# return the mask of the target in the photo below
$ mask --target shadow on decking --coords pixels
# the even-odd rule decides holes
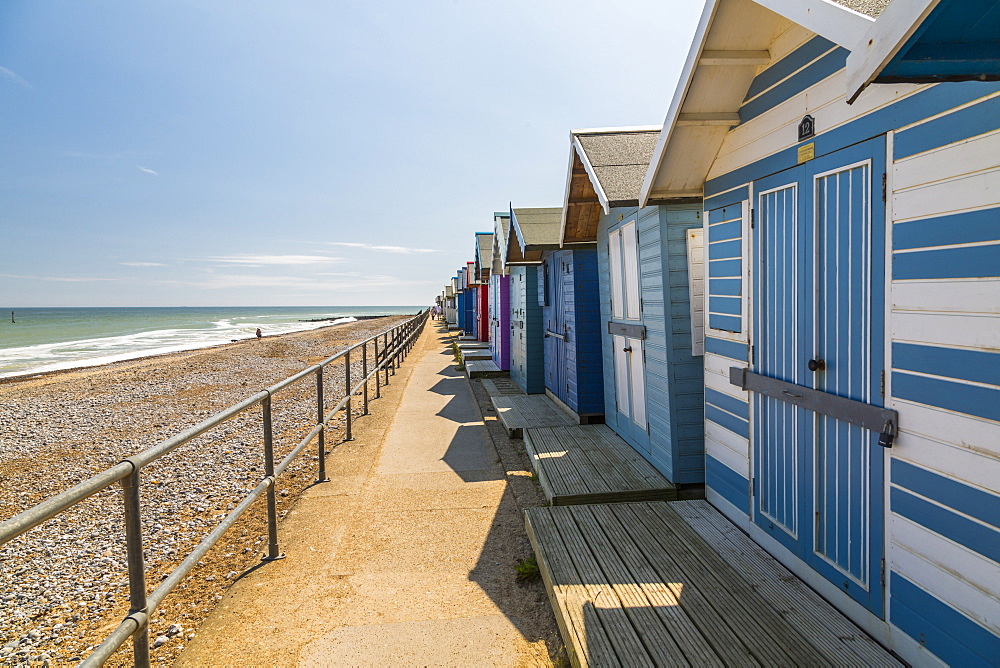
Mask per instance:
[[[895,658],[778,563],[705,501],[655,502],[528,509],[527,515],[529,530],[563,637],[574,661],[582,665],[812,665],[901,665]]]

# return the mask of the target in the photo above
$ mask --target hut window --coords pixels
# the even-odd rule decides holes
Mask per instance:
[[[612,299],[612,317],[636,320],[641,318],[638,264],[638,241],[635,221],[631,221],[609,234],[609,262]]]
[[[708,263],[707,310],[708,325],[711,329],[738,333],[742,331],[743,297],[742,275],[745,266],[743,241],[747,207],[745,201],[707,211],[708,218],[706,252]]]

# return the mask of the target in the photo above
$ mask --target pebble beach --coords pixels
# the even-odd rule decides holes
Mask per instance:
[[[169,437],[295,373],[406,319],[402,316],[389,316],[297,333],[71,371],[0,382],[0,522]],[[114,486],[0,548],[0,665],[71,665],[79,662],[117,626],[128,610],[124,536],[120,487]],[[144,469],[141,490],[147,590],[151,591],[264,476],[260,413],[256,407],[208,432]],[[170,665],[235,577],[257,563],[266,545],[263,497],[253,506],[158,609],[149,628],[155,665]],[[294,447],[315,422],[315,384],[310,377],[273,398],[276,462]],[[317,462],[315,444],[295,460],[278,482],[279,513],[284,514],[302,490],[315,481]],[[343,363],[329,366],[323,375],[328,411],[344,391]],[[130,642],[107,665],[132,665]],[[327,435],[327,447],[335,447],[340,438],[336,432]],[[352,378],[361,377],[361,360],[352,363]]]

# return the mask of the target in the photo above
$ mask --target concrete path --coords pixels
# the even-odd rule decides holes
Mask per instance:
[[[542,585],[517,583],[513,565],[530,554],[522,517],[468,381],[456,371],[444,330],[431,323],[381,399],[372,403],[372,414],[355,421],[355,441],[339,445],[327,461],[332,482],[310,486],[281,526],[279,537],[286,559],[257,567],[240,577],[177,661],[179,666],[480,665],[503,666],[551,665],[546,641],[552,646],[556,630]]]

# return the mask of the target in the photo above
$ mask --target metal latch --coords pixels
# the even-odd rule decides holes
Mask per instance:
[[[878,445],[885,448],[891,448],[894,438],[894,425],[892,420],[887,420],[879,436]]]

